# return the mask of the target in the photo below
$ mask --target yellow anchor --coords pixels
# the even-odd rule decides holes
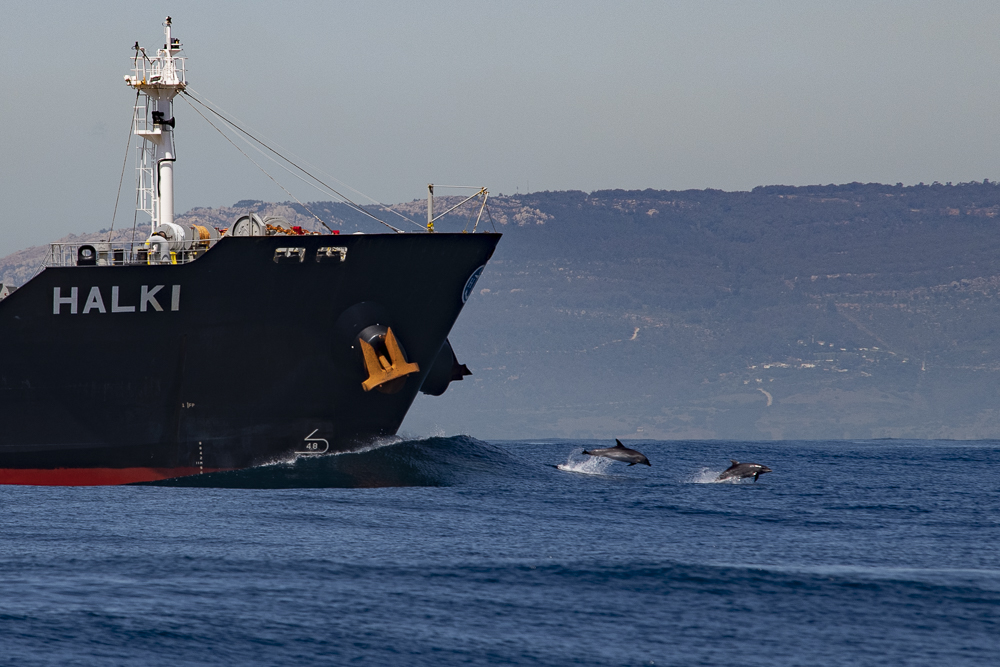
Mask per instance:
[[[372,345],[362,339],[359,339],[369,377],[361,384],[366,393],[393,380],[404,377],[420,371],[419,364],[407,362],[391,328],[387,328],[384,342],[388,352],[389,358],[376,352]]]

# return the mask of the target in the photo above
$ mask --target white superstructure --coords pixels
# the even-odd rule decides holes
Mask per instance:
[[[141,138],[138,189],[138,209],[147,213],[151,221],[151,231],[147,244],[152,254],[166,258],[171,251],[190,245],[190,230],[174,223],[173,169],[175,161],[173,99],[186,88],[185,58],[179,56],[182,46],[179,40],[171,35],[171,19],[168,15],[164,23],[165,44],[152,58],[137,42],[135,46],[134,67],[131,75],[125,76],[125,83],[137,91],[134,121],[134,134]]]

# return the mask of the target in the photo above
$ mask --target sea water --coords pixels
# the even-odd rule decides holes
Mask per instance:
[[[205,664],[540,665],[994,665],[1000,663],[1000,442],[898,441],[781,442],[628,441],[650,458],[652,468],[585,457],[583,449],[614,444],[594,441],[488,442],[462,437],[391,441],[362,453],[301,459],[250,471],[188,479],[182,485],[81,488],[0,487],[0,665],[201,665]],[[771,467],[758,481],[715,482],[731,458]]]

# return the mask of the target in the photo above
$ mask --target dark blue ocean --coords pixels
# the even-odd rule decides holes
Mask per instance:
[[[0,487],[0,665],[297,665],[324,664],[419,665],[995,665],[1000,663],[1000,442],[905,441],[771,442],[628,442],[650,457],[652,468],[585,458],[580,450],[613,442],[482,442],[467,436],[393,442],[367,452],[318,458],[193,480],[194,485],[79,488]],[[755,482],[712,483],[731,458],[762,463],[774,470]]]

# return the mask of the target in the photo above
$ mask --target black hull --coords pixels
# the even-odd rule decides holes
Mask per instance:
[[[98,266],[49,268],[0,303],[0,483],[55,484],[100,484],[148,481],[212,471],[240,469],[307,454],[345,451],[396,432],[464,304],[472,275],[488,261],[500,237],[494,234],[382,234],[376,235],[224,238],[205,255],[188,264],[157,266]],[[391,328],[418,371],[395,383],[395,394],[361,388],[368,374],[356,341],[360,330],[373,325]],[[317,253],[318,248],[346,247],[345,261],[336,254]],[[288,257],[276,250],[294,246],[305,251]]]

